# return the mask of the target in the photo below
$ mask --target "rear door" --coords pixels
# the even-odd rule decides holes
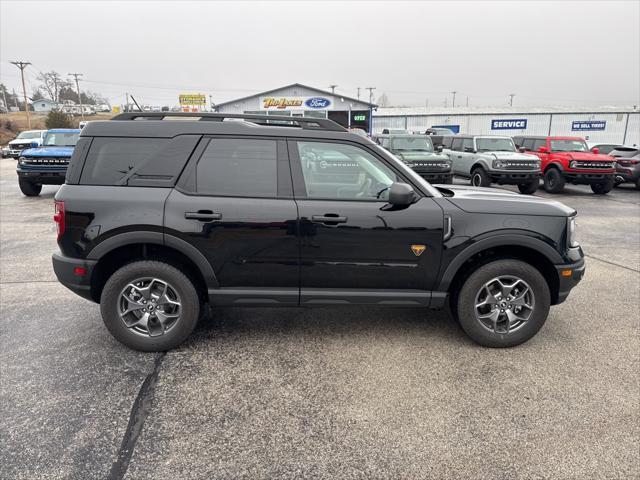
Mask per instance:
[[[390,162],[365,146],[334,140],[290,140],[289,144],[295,195],[300,219],[301,303],[391,303],[428,304],[439,266],[442,246],[443,211],[430,197],[422,197],[415,203],[406,208],[390,209],[386,198],[391,182],[407,182]]]
[[[165,211],[166,234],[185,240],[199,250],[210,263],[216,276],[219,287],[208,292],[214,304],[250,303],[255,304],[297,303],[299,290],[298,278],[299,272],[296,230],[297,220],[297,208],[292,196],[291,174],[284,140],[262,137],[234,137],[214,136],[203,139],[190,161],[177,186],[167,199]]]

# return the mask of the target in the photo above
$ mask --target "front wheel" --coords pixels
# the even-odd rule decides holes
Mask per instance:
[[[177,347],[189,336],[195,327],[199,316],[200,308],[199,298],[194,285],[180,270],[166,263],[155,261],[138,261],[124,266],[115,272],[106,283],[101,296],[100,305],[103,320],[107,328],[116,339],[130,348],[141,351],[165,351]]]
[[[19,187],[22,192],[25,196],[38,196],[42,189],[42,185],[39,185],[32,182],[27,181],[19,177]]]
[[[565,184],[565,179],[562,173],[556,168],[549,168],[544,175],[544,186],[545,190],[549,193],[560,193],[564,190]]]
[[[640,179],[639,177],[636,181],[635,185],[636,187],[636,189],[640,190]]]
[[[521,194],[532,194],[536,192],[539,186],[539,180],[537,177],[524,184],[518,184],[518,188]]]
[[[483,168],[479,167],[474,169],[472,173],[471,181],[471,185],[475,187],[490,187],[491,183],[491,179]]]
[[[602,182],[598,183],[591,184],[590,186],[592,190],[595,194],[604,194],[608,193],[613,189],[614,183],[613,179],[609,179]]]
[[[492,262],[482,266],[471,274],[460,290],[457,305],[457,316],[463,329],[471,339],[482,346],[498,348],[515,346],[524,343],[534,336],[544,324],[548,316],[550,305],[550,293],[548,285],[541,273],[533,266],[522,261],[506,259]]]

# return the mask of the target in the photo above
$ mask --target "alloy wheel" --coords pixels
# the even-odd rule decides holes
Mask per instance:
[[[134,280],[125,286],[118,298],[118,313],[125,326],[137,334],[151,337],[155,337],[165,334],[179,322],[182,311],[182,305],[180,297],[175,288],[167,282],[157,278],[146,277]]]
[[[501,276],[492,279],[485,283],[478,292],[475,299],[475,315],[478,322],[486,329],[497,334],[507,334],[512,333],[522,328],[531,317],[535,306],[535,298],[533,290],[524,280],[515,276]]]

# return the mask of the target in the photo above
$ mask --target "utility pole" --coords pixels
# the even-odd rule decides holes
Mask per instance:
[[[328,86],[331,88],[332,94],[335,94],[335,88],[339,85],[335,85],[336,84]]]
[[[360,95],[361,87],[357,87],[357,97],[358,101],[360,99]]]
[[[513,99],[515,95],[516,94],[511,93],[510,95],[509,93],[510,101],[510,105],[512,108],[513,104]]]
[[[470,106],[469,105],[469,98],[470,97],[466,96],[466,107]]]
[[[367,90],[369,90],[369,103],[372,104],[373,102],[373,91],[377,88],[375,87],[366,87]]]
[[[84,115],[82,102],[80,89],[79,88],[79,82],[78,77],[80,77],[84,75],[80,73],[68,73],[69,76],[74,76],[77,89],[81,115],[82,120],[84,120]]]
[[[9,106],[7,102],[6,95],[6,88],[3,88],[2,93],[3,93],[3,97],[4,105],[7,111],[7,114],[9,111]]]
[[[451,93],[453,94],[452,107],[453,108],[455,108],[455,100],[457,91],[452,91]]]
[[[28,129],[31,129],[31,124],[28,103],[26,94],[26,90],[24,76],[24,70],[27,66],[32,64],[30,62],[14,61],[9,63],[11,63],[19,68],[21,72],[22,85],[23,89],[23,94],[25,106],[25,110],[27,118]]]

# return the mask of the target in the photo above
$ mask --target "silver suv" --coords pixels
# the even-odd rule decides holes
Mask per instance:
[[[456,135],[443,137],[443,151],[451,160],[454,174],[470,179],[472,185],[478,187],[489,187],[492,183],[517,185],[520,192],[524,194],[533,194],[537,189],[539,184],[540,170],[540,160],[534,155],[526,154],[518,152],[511,138],[504,136],[488,136]]]

